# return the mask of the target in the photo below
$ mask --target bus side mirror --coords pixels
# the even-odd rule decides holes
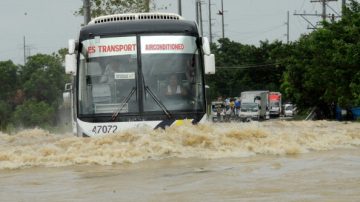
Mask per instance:
[[[74,54],[67,54],[65,57],[65,70],[66,74],[69,74],[76,75],[76,55]]]
[[[68,53],[70,54],[74,54],[77,47],[76,41],[74,39],[70,39],[68,42]]]
[[[71,93],[69,92],[63,92],[63,106],[66,108],[70,108],[71,106]]]
[[[203,51],[205,55],[210,55],[211,53],[210,45],[209,41],[207,37],[202,37],[202,43]]]
[[[204,55],[204,62],[205,70],[205,74],[215,74],[215,58],[214,54],[209,54],[211,55]]]
[[[63,94],[63,106],[67,108],[70,108],[71,106],[71,99],[72,83],[67,83],[66,82],[65,87]]]
[[[72,89],[72,83],[66,83],[65,86],[64,91],[66,92],[70,92]]]

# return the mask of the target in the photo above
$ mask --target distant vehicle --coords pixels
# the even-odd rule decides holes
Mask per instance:
[[[294,115],[294,108],[293,104],[285,104],[284,107],[284,116],[287,117],[293,117]]]
[[[269,95],[269,108],[270,116],[277,117],[279,117],[281,113],[282,99],[282,94],[279,92],[270,92]]]
[[[241,93],[241,109],[244,102],[245,103],[256,103],[259,105],[260,115],[259,119],[269,119],[269,110],[268,105],[269,105],[268,101],[269,91],[245,91]]]
[[[241,104],[241,108],[239,113],[239,117],[241,121],[259,120],[260,118],[260,112],[261,112],[259,104],[254,102],[246,103],[246,102]]]

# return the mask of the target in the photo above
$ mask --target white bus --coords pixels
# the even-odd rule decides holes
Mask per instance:
[[[136,14],[122,14],[98,17],[94,19],[81,29],[78,40],[69,40],[69,52],[65,59],[66,73],[73,75],[73,82],[69,92],[72,103],[72,113],[73,133],[78,136],[89,137],[102,135],[117,132],[124,129],[147,125],[154,128],[162,128],[181,123],[185,120],[195,124],[206,120],[206,111],[204,74],[215,74],[215,62],[214,55],[210,53],[210,46],[207,38],[199,35],[198,28],[195,22],[184,20],[180,15],[165,13],[140,13]]]

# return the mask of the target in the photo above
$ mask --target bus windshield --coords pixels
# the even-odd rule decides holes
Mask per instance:
[[[141,36],[141,54],[142,69],[144,78],[144,82],[150,91],[154,92],[155,95],[167,109],[171,111],[177,110],[184,111],[189,111],[200,110],[204,106],[202,69],[200,67],[200,63],[198,51],[196,44],[196,38],[191,36]],[[144,111],[151,112],[161,110],[161,107],[149,92],[146,92],[144,99]]]
[[[204,106],[204,100],[202,68],[200,68],[200,59],[196,42],[196,37],[188,36],[142,36],[108,37],[104,38],[96,37],[92,39],[88,39],[81,42],[82,47],[79,60],[80,58],[78,73],[78,106],[79,114],[83,115],[106,114],[136,114],[149,112],[164,113],[164,111],[172,113],[179,111],[184,112],[198,110],[202,110]],[[140,44],[137,43],[139,37]]]

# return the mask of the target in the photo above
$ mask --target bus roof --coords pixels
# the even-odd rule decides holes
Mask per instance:
[[[95,23],[96,20],[104,20],[106,16],[94,19],[91,23],[81,29],[80,36],[80,41],[97,36],[123,35],[135,34],[150,33],[185,33],[186,35],[199,36],[198,29],[196,23],[192,21],[185,20],[180,16],[176,15],[180,19],[165,19],[160,17],[156,18],[147,17],[149,18],[139,18],[139,16],[133,20],[106,20],[106,22],[99,23]],[[116,18],[121,16],[119,15],[114,15],[109,18]]]
[[[95,24],[112,22],[117,21],[125,21],[144,20],[183,20],[183,19],[180,15],[171,13],[127,13],[125,14],[118,14],[102,16],[96,18],[90,21],[89,24]]]

